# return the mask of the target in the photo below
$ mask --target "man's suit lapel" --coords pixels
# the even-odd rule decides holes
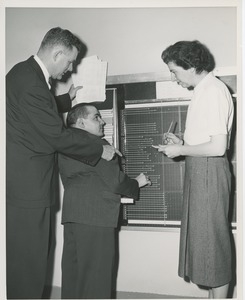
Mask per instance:
[[[52,95],[51,100],[53,105],[53,109],[58,113],[58,110],[56,101],[54,96],[50,90],[48,86],[44,75],[42,71],[42,70],[39,65],[34,58],[34,56],[32,56],[26,61],[31,65],[35,72],[38,76],[41,82],[47,87],[47,91]]]
[[[39,65],[34,58],[34,56],[31,56],[27,61],[32,67],[33,68],[40,79],[47,87],[49,90],[49,88],[45,79],[45,77],[42,71],[42,70]]]

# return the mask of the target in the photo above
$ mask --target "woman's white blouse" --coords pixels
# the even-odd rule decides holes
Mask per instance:
[[[233,119],[234,110],[232,98],[228,89],[225,84],[214,76],[211,71],[194,89],[194,93],[188,108],[184,138],[185,142],[190,145],[195,145],[205,143],[210,141],[211,136],[225,134],[229,137],[227,140],[229,145],[230,136]]]

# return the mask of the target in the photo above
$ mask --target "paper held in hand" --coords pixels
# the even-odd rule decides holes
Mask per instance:
[[[85,102],[97,102],[97,101],[101,102],[105,101],[106,97],[106,93],[105,89],[106,85],[107,67],[108,63],[99,59],[96,55],[88,57],[85,57],[77,67],[76,72],[72,74],[72,79],[74,86],[83,86],[83,88],[79,90],[76,95],[76,103]]]

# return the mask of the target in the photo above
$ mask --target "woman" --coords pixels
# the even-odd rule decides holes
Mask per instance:
[[[162,59],[168,66],[174,80],[184,88],[194,88],[193,95],[188,110],[183,141],[172,133],[166,134],[168,145],[159,145],[158,150],[171,158],[182,156],[186,156],[182,219],[181,224],[179,264],[178,276],[189,277],[191,281],[198,285],[209,287],[209,298],[226,298],[231,277],[231,249],[228,216],[231,175],[229,169],[226,153],[229,143],[233,117],[233,104],[231,96],[226,86],[212,74],[215,65],[213,56],[205,46],[198,41],[179,41],[162,52]]]

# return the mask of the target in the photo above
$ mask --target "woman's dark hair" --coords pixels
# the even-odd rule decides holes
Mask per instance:
[[[214,69],[215,65],[214,57],[213,56],[205,45],[201,44],[199,41],[195,40],[196,41],[180,41],[166,48],[162,53],[161,57],[166,64],[172,62],[186,70],[191,68],[195,68],[196,73],[200,74],[201,72],[206,71],[210,72]]]

